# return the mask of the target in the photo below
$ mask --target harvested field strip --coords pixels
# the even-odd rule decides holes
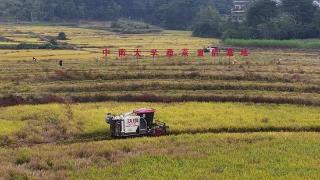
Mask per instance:
[[[201,73],[197,72],[183,73],[168,73],[170,72],[162,73],[158,73],[152,72],[148,73],[142,72],[144,73],[128,73],[124,74],[120,73],[110,74],[95,74],[90,72],[82,73],[77,72],[73,71],[72,72],[64,71],[57,71],[56,73],[48,76],[39,76],[33,77],[39,81],[63,81],[86,80],[93,80],[97,79],[104,80],[113,80],[144,79],[187,79],[210,80],[227,80],[256,81],[279,82],[294,82],[298,81],[295,78],[297,75],[287,74],[275,74],[277,73],[270,74],[246,73],[233,74],[211,73]],[[298,75],[300,79],[309,79],[308,76]],[[6,77],[2,77],[4,80],[10,78]]]
[[[89,72],[93,74],[119,74],[119,72],[123,72],[128,71],[132,73],[141,73],[141,72],[149,74],[150,73],[161,73],[165,72],[186,73],[194,72],[205,73],[215,73],[223,71],[228,71],[226,72],[235,74],[234,73],[238,74],[245,73],[256,73],[265,74],[269,73],[286,74],[303,74],[316,75],[320,73],[317,71],[310,71],[310,72],[302,70],[298,70],[298,68],[292,70],[282,69],[284,70],[274,69],[255,69],[251,68],[250,70],[246,68],[232,69],[233,68],[217,69],[203,69],[199,68],[181,69],[154,69],[148,70],[140,69],[136,68],[138,69],[106,69],[104,70],[100,69],[96,70],[92,69],[84,70],[78,70],[72,69],[73,72],[78,73],[80,74]],[[29,75],[46,75],[44,74],[51,75],[56,73],[56,72],[62,70],[57,68],[49,70],[50,69],[31,69],[26,68],[22,69],[17,69],[13,71],[13,68],[9,71],[4,71],[2,75],[11,75],[9,74],[14,73],[25,70],[29,70],[27,71],[21,72],[22,74]],[[3,68],[2,71],[4,70]]]
[[[81,97],[82,96],[94,96],[96,95],[107,96],[136,95],[149,95],[153,95],[161,97],[162,96],[170,96],[175,97],[188,96],[202,97],[209,96],[222,95],[229,96],[227,95],[236,96],[242,96],[265,97],[274,97],[272,98],[281,97],[286,97],[291,98],[289,97],[304,98],[314,98],[314,100],[318,100],[320,97],[320,93],[310,93],[288,92],[280,92],[266,91],[244,90],[196,90],[192,91],[186,90],[147,90],[127,91],[124,90],[120,91],[110,91],[88,92],[80,92],[54,93],[47,93],[50,94],[55,95],[63,97],[72,96],[72,95]],[[21,93],[21,95],[25,96],[32,95],[36,95],[31,93]],[[46,95],[45,93],[42,95]]]
[[[312,74],[299,74],[283,73],[285,74],[277,73],[266,74],[264,73],[242,72],[234,72],[226,74],[218,73],[220,72],[214,73],[186,72],[182,73],[174,73],[170,72],[164,73],[158,73],[154,72],[146,73],[147,72],[141,73],[141,72],[121,74],[122,73],[112,73],[108,74],[104,73],[99,73],[95,74],[90,72],[84,72],[84,73],[73,71],[74,72],[62,71],[58,71],[54,73],[23,74],[15,75],[6,75],[4,74],[0,76],[0,80],[3,81],[17,80],[20,79],[31,81],[45,82],[56,81],[63,81],[96,80],[119,80],[142,79],[187,79],[210,80],[221,80],[232,81],[236,80],[247,81],[254,81],[277,82],[304,82],[319,83],[320,79],[314,78],[313,79]]]
[[[246,80],[245,78],[250,80],[257,79],[256,81],[279,80],[286,81],[290,81],[313,82],[320,83],[319,74],[318,72],[301,73],[297,72],[278,72],[274,71],[268,72],[257,72],[244,70],[236,71],[227,70],[223,71],[205,71],[199,70],[177,71],[173,70],[148,72],[141,70],[126,70],[110,72],[106,70],[105,72],[102,71],[98,73],[89,70],[85,71],[65,70],[58,70],[47,72],[41,72],[41,71],[30,73],[22,71],[21,73],[17,72],[7,73],[0,73],[0,80],[12,80],[19,77],[24,77],[24,79],[44,81],[55,80],[59,78],[63,80],[91,80],[95,79],[112,80],[113,77],[114,80],[121,79],[156,79],[158,76],[158,79],[191,78],[205,79],[218,80]],[[294,77],[299,79],[294,80]]]
[[[160,80],[153,79],[149,80],[141,79],[136,80],[126,80],[125,82],[117,80],[106,80],[73,81],[72,83],[64,81],[57,81],[49,83],[22,83],[16,84],[11,82],[3,83],[0,87],[0,93],[2,88],[5,95],[6,88],[15,85],[14,89],[16,93],[26,92],[29,88],[29,92],[50,93],[85,92],[117,91],[136,91],[141,90],[145,91],[152,90],[193,90],[191,91],[200,90],[205,90],[209,91],[214,90],[245,90],[268,91],[291,92],[316,93],[320,93],[320,85],[312,85],[297,83],[272,83],[252,81],[225,81],[215,80],[211,81],[205,80],[200,81],[191,79],[187,80],[173,80],[167,79]]]
[[[89,69],[80,69],[74,64],[67,64],[66,66],[74,71],[82,72],[91,71],[91,73],[112,72],[120,72],[125,70],[136,71],[150,72],[165,71],[170,71],[170,70],[179,72],[202,71],[202,72],[209,71],[218,71],[241,72],[245,71],[254,72],[264,72],[293,73],[319,73],[313,66],[318,64],[311,65],[313,64],[304,65],[298,64],[297,65],[293,64],[277,65],[277,66],[272,64],[268,65],[234,65],[230,66],[226,65],[223,66],[219,65],[208,64],[198,65],[185,65],[181,66],[177,65],[165,66],[157,65],[153,66],[149,64],[150,65],[136,65],[132,66],[128,65],[125,66],[115,65],[112,66],[104,65],[91,64]],[[44,64],[41,66],[33,64],[24,64],[20,66],[12,64],[13,67],[6,67],[4,64],[1,70],[3,73],[7,73],[19,71],[24,70],[30,70],[30,73],[39,73],[37,72],[49,73],[59,69],[56,62],[53,64],[46,65]],[[35,66],[33,67],[27,67],[29,66]]]
[[[290,104],[311,105],[316,106],[320,106],[319,96],[315,96],[314,94],[300,94],[296,93],[292,94],[287,93],[283,94],[276,93],[272,94],[263,94],[263,92],[253,92],[251,95],[246,92],[236,92],[232,91],[228,93],[224,91],[213,92],[213,93],[201,91],[194,93],[194,91],[183,91],[185,92],[173,91],[168,93],[159,91],[160,92],[151,91],[147,92],[139,91],[135,93],[125,91],[114,93],[110,92],[106,93],[101,92],[97,93],[74,93],[52,94],[39,94],[11,95],[0,97],[0,106],[9,106],[21,104],[40,104],[57,102],[62,103],[66,101],[79,102],[99,102],[108,101],[131,102],[188,102],[192,101],[201,102],[240,102],[263,103]]]
[[[46,87],[45,85],[51,86],[52,85],[62,86],[75,85],[79,85],[79,86],[91,84],[94,85],[106,84],[111,83],[109,84],[115,83],[119,84],[140,83],[188,83],[195,83],[202,84],[200,83],[208,84],[206,83],[219,84],[229,84],[250,85],[264,85],[285,86],[317,86],[317,84],[316,83],[312,84],[305,82],[276,82],[254,81],[248,81],[242,80],[244,81],[232,80],[227,81],[225,80],[208,80],[190,79],[192,78],[186,79],[170,79],[172,78],[165,79],[159,78],[157,79],[128,79],[124,81],[122,80],[113,79],[109,80],[102,80],[98,79],[92,80],[86,80],[72,81],[72,83],[71,83],[67,81],[62,81],[44,82],[46,83],[38,82],[32,82],[31,85],[40,86],[40,85]],[[10,82],[5,82],[8,83]]]
[[[133,82],[126,82],[122,83],[118,82],[103,83],[85,84],[81,85],[77,84],[69,85],[60,85],[54,84],[50,86],[46,86],[44,92],[51,92],[55,93],[64,92],[88,92],[111,91],[134,91],[141,90],[145,91],[150,90],[204,90],[248,90],[269,91],[292,92],[315,93],[320,93],[320,86],[313,86],[307,85],[303,86],[299,85],[288,85],[286,84],[280,85],[269,83],[260,84],[258,83],[251,84],[233,83],[222,83],[224,82],[216,83],[205,82],[199,81],[187,82],[178,82],[174,81],[170,82],[160,82],[162,81],[154,82],[143,82],[135,81]]]
[[[293,97],[266,96],[260,95],[261,96],[254,95],[250,96],[245,94],[241,95],[223,94],[223,93],[218,94],[206,95],[188,95],[191,93],[187,93],[183,95],[160,95],[156,94],[129,94],[112,96],[98,94],[92,95],[74,96],[70,95],[71,100],[75,102],[99,102],[108,101],[131,102],[190,102],[194,101],[199,102],[237,102],[260,103],[264,103],[287,104],[294,104],[305,105],[320,106],[319,98],[315,99],[316,98]]]
[[[46,96],[50,95],[60,97],[62,98],[70,96],[78,97],[85,96],[94,96],[98,95],[103,96],[112,96],[135,95],[145,95],[160,96],[158,97],[165,96],[179,97],[182,96],[200,96],[223,95],[246,96],[244,95],[250,96],[282,97],[288,97],[313,98],[316,100],[320,98],[320,93],[310,93],[290,92],[268,91],[244,90],[163,90],[159,89],[149,90],[139,90],[133,91],[135,90],[129,91],[124,90],[118,91],[99,91],[89,92],[91,91],[85,92],[66,92],[54,93],[42,91],[29,92],[33,90],[32,88],[25,88],[25,93],[24,91],[16,92],[9,92],[8,95],[4,95],[0,96],[1,97],[6,97],[11,95],[14,96],[20,96],[24,98],[30,96],[37,97]]]
[[[172,76],[182,74],[191,74],[201,76],[216,75],[237,76],[241,75],[264,76],[268,77],[273,75],[288,79],[293,76],[299,76],[300,81],[320,82],[318,77],[320,70],[316,69],[317,65],[305,67],[297,66],[266,66],[250,66],[250,68],[246,66],[217,66],[210,65],[201,67],[193,66],[182,66],[174,65],[163,68],[158,68],[148,69],[153,66],[115,66],[107,67],[95,66],[83,67],[83,69],[79,69],[79,67],[70,67],[67,69],[60,69],[55,66],[51,68],[44,65],[40,70],[37,65],[28,64],[27,67],[22,67],[18,69],[15,69],[11,67],[7,70],[3,67],[0,79],[3,80],[9,80],[21,77],[26,77],[23,79],[38,80],[40,76],[43,78],[47,77],[64,76],[79,76],[79,78],[85,76],[88,78],[97,78],[101,77],[108,80],[107,76],[119,76],[123,79],[125,74],[138,75],[145,74],[145,76],[151,75],[159,76],[159,78],[166,77],[162,74],[167,74]],[[30,65],[35,67],[28,68]],[[74,78],[69,80],[76,79]]]
[[[76,69],[80,67],[76,65],[85,65],[96,68],[103,68],[101,67],[112,68],[110,67],[118,68],[122,67],[129,68],[134,68],[138,66],[146,66],[147,69],[151,69],[168,68],[168,67],[180,69],[191,66],[201,68],[213,68],[222,67],[226,65],[230,65],[228,59],[218,60],[215,61],[211,60],[193,60],[187,61],[182,58],[174,59],[175,60],[165,58],[161,61],[156,61],[154,65],[151,59],[139,60],[138,65],[135,58],[125,61],[115,60],[105,61],[92,59],[78,60],[66,60],[64,61],[67,66],[75,67]],[[280,55],[281,60],[279,65],[275,63],[276,58],[265,59],[257,60],[250,59],[250,61],[246,60],[240,60],[238,65],[254,67],[267,66],[281,66],[285,65],[290,67],[291,66],[310,66],[313,64],[319,64],[317,58],[313,59],[304,59],[305,61],[301,62],[301,59],[282,59]],[[24,66],[28,65],[31,67],[38,68],[45,65],[53,68],[56,63],[58,59],[48,60],[49,59],[39,60],[36,64],[32,63],[32,59],[30,60],[7,60],[3,59],[0,61],[0,65],[7,67],[11,65],[15,65],[18,69]],[[208,67],[208,65],[213,65],[212,67]],[[237,65],[232,66],[237,68]]]

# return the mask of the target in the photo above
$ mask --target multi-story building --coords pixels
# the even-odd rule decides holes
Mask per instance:
[[[231,17],[232,21],[239,22],[243,22],[245,19],[246,13],[250,5],[254,0],[234,0],[233,4],[234,4],[232,9],[231,10]]]

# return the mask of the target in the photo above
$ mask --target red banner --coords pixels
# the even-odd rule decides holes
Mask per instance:
[[[149,52],[153,59],[157,56],[161,56],[161,51],[163,53],[162,55],[166,56],[170,58],[176,56],[175,51],[174,49],[168,49],[164,50],[152,49],[148,51],[143,51],[140,49],[135,49],[131,51],[127,51],[126,49],[122,48],[118,50],[118,57],[123,58],[127,56],[130,54],[135,57],[140,59],[143,55],[143,53]],[[182,50],[181,48],[181,53],[177,54],[180,56],[186,58],[193,54],[197,56],[198,57],[205,57],[206,55],[205,49],[199,49],[195,51],[191,51],[187,48],[183,48]],[[212,57],[219,56],[220,52],[220,48],[213,48],[211,49],[210,50],[210,54]],[[225,50],[227,58],[228,57],[232,57],[236,54],[233,48],[228,48]],[[249,56],[249,51],[246,47],[240,51],[239,55],[244,57]],[[106,48],[102,50],[102,54],[105,56],[109,56],[111,54],[111,50],[107,48]]]

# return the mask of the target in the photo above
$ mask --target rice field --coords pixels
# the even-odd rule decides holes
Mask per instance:
[[[22,179],[30,178],[43,179],[121,179],[138,179],[142,178],[163,179],[171,178],[184,179],[235,179],[240,178],[249,179],[253,177],[261,179],[316,179],[320,175],[319,158],[319,133],[254,133],[252,134],[205,134],[170,136],[155,138],[144,138],[80,143],[72,144],[48,145],[11,149],[0,149],[0,173],[3,178]]]
[[[119,34],[82,25],[75,26],[26,25],[1,24],[0,30],[0,89],[0,179],[154,179],[243,179],[261,178],[266,179],[316,179],[319,175],[320,94],[320,52],[315,49],[267,49],[249,48],[250,57],[241,57],[238,52],[242,47],[235,47],[235,56],[229,59],[225,55],[224,50],[227,46],[217,39],[191,37],[191,31],[164,31],[160,33],[134,35],[130,34]],[[109,128],[105,121],[106,113],[118,114],[127,112],[142,107],[151,107],[157,110],[156,119],[167,123],[170,129],[169,136],[114,140],[109,137]],[[47,43],[44,37],[55,36],[60,32],[65,32],[69,40],[57,42],[66,44],[73,49],[50,50],[46,49],[5,49],[23,43],[41,45]],[[196,50],[210,45],[221,47],[221,54],[217,57],[211,57],[208,52],[204,57],[197,57]],[[127,48],[129,56],[124,59],[117,56],[119,48]],[[142,59],[135,59],[132,51],[137,48],[142,50]],[[168,48],[173,48],[176,54],[172,59],[164,56]],[[152,48],[158,49],[160,54],[153,60],[149,53]],[[183,58],[180,53],[183,48],[190,49],[189,58]],[[112,52],[106,59],[101,52],[105,48],[109,48]],[[63,66],[59,66],[59,60],[63,60]],[[33,57],[37,57],[37,62],[33,62]]]
[[[11,127],[4,123],[4,126],[14,128],[10,131],[16,131],[19,135],[19,132],[28,131],[29,125],[38,122],[43,122],[43,126],[47,125],[54,122],[63,124],[64,121],[73,124],[81,123],[81,130],[74,135],[97,135],[106,134],[102,137],[108,136],[109,128],[104,120],[107,112],[118,114],[128,112],[141,107],[152,107],[157,109],[156,119],[167,123],[170,127],[170,132],[174,134],[205,132],[231,132],[282,131],[320,131],[320,107],[308,107],[293,105],[286,105],[230,103],[198,103],[194,102],[184,103],[172,103],[168,104],[158,103],[124,103],[110,102],[108,103],[89,103],[71,105],[61,104],[37,105],[29,105],[8,107],[0,109],[0,118],[4,122],[11,123]],[[66,127],[66,130],[71,130],[75,127]]]
[[[183,48],[202,48],[212,44],[216,44],[220,41],[214,39],[202,38],[202,39],[191,37],[191,32],[181,31],[164,31],[163,33],[138,35],[122,34],[121,35],[103,30],[97,30],[78,27],[54,26],[49,26],[9,25],[2,25],[0,28],[0,34],[1,34],[16,43],[18,42],[23,43],[44,43],[41,39],[35,37],[35,35],[40,36],[55,36],[60,32],[65,32],[69,40],[65,41],[67,43],[76,47],[76,50],[42,51],[44,50],[0,50],[0,59],[7,60],[30,60],[30,58],[35,57],[45,60],[51,59],[52,60],[58,59],[71,60],[85,60],[98,58],[102,58],[102,48],[108,47],[113,49],[114,52],[121,48],[125,48],[132,51],[136,48],[147,50],[149,56],[149,51],[153,48],[155,48],[163,50],[169,48],[180,50]]]

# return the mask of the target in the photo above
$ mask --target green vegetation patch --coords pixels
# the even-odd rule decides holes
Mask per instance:
[[[318,39],[301,40],[297,39],[287,40],[280,40],[254,39],[227,39],[222,42],[227,45],[228,45],[244,47],[252,47],[271,48],[300,48],[313,49],[320,48],[320,40]]]
[[[111,25],[110,30],[114,32],[119,32],[125,34],[136,34],[153,33],[161,32],[164,31],[160,28],[156,26],[151,25],[143,22],[134,21],[124,20],[120,20],[113,22]]]
[[[13,121],[0,119],[0,135],[6,135],[11,134],[20,130],[24,127],[25,123],[21,121]]]

